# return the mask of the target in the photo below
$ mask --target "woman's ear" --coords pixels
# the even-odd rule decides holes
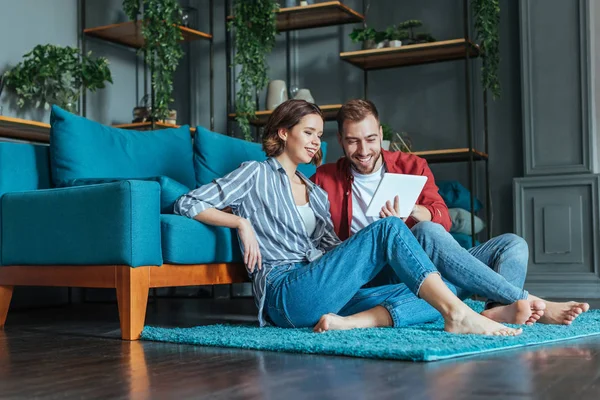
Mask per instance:
[[[278,129],[278,135],[281,140],[286,141],[287,139],[288,133],[287,129],[283,128],[279,128],[281,129]]]

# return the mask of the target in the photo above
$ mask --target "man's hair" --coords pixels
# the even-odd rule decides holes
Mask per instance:
[[[354,99],[345,103],[340,109],[337,114],[338,134],[343,135],[343,126],[346,121],[360,122],[372,114],[379,123],[379,114],[372,101],[360,99]]]
[[[283,153],[285,147],[285,143],[279,136],[278,131],[282,128],[290,130],[299,123],[304,116],[312,114],[318,115],[323,118],[322,110],[316,105],[303,100],[291,99],[284,102],[275,109],[268,119],[264,129],[263,138],[263,149],[268,157],[276,157]],[[321,147],[314,156],[312,162],[317,166],[321,165],[323,155]]]

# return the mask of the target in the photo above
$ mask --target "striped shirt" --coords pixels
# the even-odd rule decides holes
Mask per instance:
[[[295,173],[305,182],[309,196],[309,204],[316,216],[316,226],[311,236],[307,232],[303,220],[296,207],[293,197],[290,180],[281,164],[275,158],[270,158],[263,162],[252,161],[243,163],[238,169],[223,177],[192,191],[178,199],[175,205],[175,213],[192,218],[202,211],[211,208],[221,209],[231,207],[233,214],[249,220],[256,234],[264,267],[249,274],[252,280],[255,300],[258,310],[258,316],[261,327],[266,324],[263,313],[266,291],[266,277],[273,268],[281,265],[299,262],[312,262],[341,243],[334,230],[329,209],[329,203],[327,193],[299,172]],[[240,241],[241,252],[244,253],[243,243]]]

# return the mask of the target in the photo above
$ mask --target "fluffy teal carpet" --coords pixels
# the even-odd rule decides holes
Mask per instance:
[[[522,335],[515,337],[489,337],[474,335],[462,335],[450,334],[443,331],[443,322],[439,322],[398,329],[384,328],[359,329],[348,331],[333,331],[315,335],[310,329],[285,329],[270,327],[263,328],[232,325],[214,325],[189,328],[171,328],[145,327],[142,333],[143,340],[222,347],[314,354],[341,355],[367,358],[424,361],[431,361],[565,340],[600,334],[600,310],[592,310],[580,316],[571,326],[562,326],[537,324],[531,327],[524,326]],[[469,302],[470,306],[477,311],[482,311],[482,302]]]

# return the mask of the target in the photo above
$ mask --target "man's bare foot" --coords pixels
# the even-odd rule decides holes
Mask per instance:
[[[544,301],[546,304],[546,308],[543,315],[539,320],[540,323],[549,324],[556,324],[569,325],[581,314],[589,310],[589,303],[576,302],[572,301],[568,302],[556,302]],[[530,299],[542,300],[534,296],[529,295]]]
[[[445,331],[452,333],[489,335],[502,336],[516,336],[522,333],[522,329],[516,329],[507,327],[484,316],[477,313],[465,305],[465,307],[461,307],[458,311],[453,312],[444,317],[445,321]]]
[[[533,325],[536,322],[543,316],[546,305],[542,300],[520,300],[509,305],[499,306],[484,311],[480,314],[494,321],[502,323]]]
[[[348,330],[353,329],[357,327],[350,317],[342,317],[336,314],[332,313],[327,314],[323,315],[313,329],[314,332],[319,333],[325,332],[331,330]]]

